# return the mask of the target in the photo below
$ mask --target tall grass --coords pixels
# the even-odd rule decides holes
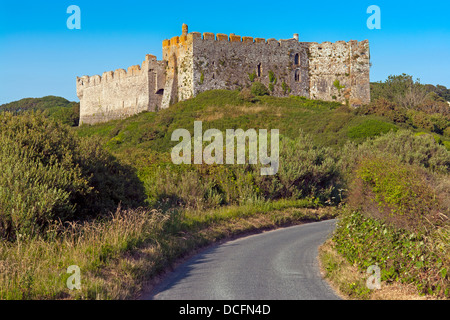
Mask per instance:
[[[135,298],[144,287],[145,283],[177,259],[196,248],[232,235],[261,228],[271,228],[281,225],[332,218],[335,214],[329,209],[313,209],[316,205],[307,200],[297,201],[282,201],[254,205],[238,206],[206,211],[191,210],[186,212],[173,211],[164,213],[154,210],[118,210],[107,219],[81,223],[55,223],[48,230],[48,235],[45,239],[41,237],[19,239],[15,242],[0,241],[0,299],[118,299]],[[77,265],[81,271],[81,290],[68,290],[66,282],[71,274],[67,273],[67,267]]]

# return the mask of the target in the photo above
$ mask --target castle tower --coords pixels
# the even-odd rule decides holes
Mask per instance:
[[[188,32],[188,26],[187,24],[183,24],[182,27],[182,34],[183,36],[187,36]]]

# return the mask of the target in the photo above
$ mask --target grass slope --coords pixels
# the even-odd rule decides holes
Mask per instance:
[[[390,130],[395,130],[399,127],[386,118],[373,115],[357,115],[350,109],[338,103],[310,100],[300,97],[279,98],[268,96],[261,96],[256,103],[246,102],[240,99],[237,91],[214,90],[200,94],[195,98],[175,104],[168,109],[155,113],[142,113],[129,118],[90,126],[83,126],[77,129],[78,133],[82,136],[98,136],[102,138],[105,144],[115,155],[128,160],[139,166],[148,161],[148,156],[168,153],[177,142],[171,142],[171,134],[175,129],[184,128],[188,130],[193,134],[193,127],[194,121],[203,121],[203,131],[211,128],[215,128],[225,132],[226,129],[280,129],[280,134],[293,139],[299,135],[300,130],[313,135],[314,141],[317,145],[328,146],[339,148],[349,140],[361,141],[370,136],[375,136]]]
[[[79,103],[69,101],[64,98],[56,96],[46,96],[41,98],[26,98],[16,101],[11,102],[6,104],[0,105],[0,112],[11,112],[15,114],[26,111],[40,111],[46,113],[50,117],[57,119],[71,126],[77,126],[79,121]]]

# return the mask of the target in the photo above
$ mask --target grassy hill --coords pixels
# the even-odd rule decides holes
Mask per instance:
[[[26,98],[16,101],[1,105],[0,106],[0,112],[8,111],[16,114],[27,111],[41,111],[51,117],[71,126],[77,126],[79,122],[79,103],[71,102],[64,98],[55,96],[48,96],[40,98]]]
[[[261,129],[279,129],[281,135],[294,139],[299,136],[300,131],[311,135],[315,144],[339,149],[348,141],[361,142],[370,137],[374,137],[391,130],[396,131],[401,128],[421,132],[433,133],[431,130],[418,127],[407,121],[402,123],[396,122],[388,117],[375,114],[366,114],[334,102],[327,102],[315,100],[309,100],[302,97],[277,98],[269,96],[262,96],[254,103],[240,99],[238,91],[214,90],[203,93],[192,99],[178,103],[165,110],[155,113],[144,113],[122,120],[111,121],[107,123],[81,127],[76,130],[82,136],[97,136],[102,138],[106,146],[116,155],[138,166],[146,160],[141,159],[142,153],[168,153],[177,142],[170,142],[171,133],[177,128],[186,128],[193,134],[193,121],[203,121],[203,131],[213,127],[220,130],[241,128],[245,130],[250,128]],[[442,141],[448,141],[450,138],[434,133]]]

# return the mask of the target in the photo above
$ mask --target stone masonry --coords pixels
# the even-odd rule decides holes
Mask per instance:
[[[127,117],[145,111],[155,111],[166,108],[174,103],[191,98],[204,91],[215,89],[239,89],[250,86],[252,82],[259,81],[266,85],[274,96],[282,97],[291,95],[302,96],[307,98],[346,103],[356,107],[370,102],[370,54],[368,41],[345,41],[317,43],[313,42],[300,42],[296,33],[292,39],[281,40],[246,37],[235,35],[189,32],[185,23],[182,28],[182,35],[163,41],[163,59],[159,62],[154,55],[147,55],[142,65],[130,66],[127,71],[120,69],[103,73],[103,75],[77,77],[77,94],[80,100],[80,124],[92,124]]]

